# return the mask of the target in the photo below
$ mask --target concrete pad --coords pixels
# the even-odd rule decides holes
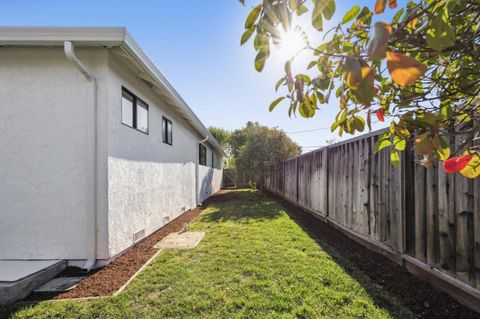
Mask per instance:
[[[0,278],[4,281],[0,281],[0,305],[12,303],[16,301],[24,298],[29,295],[34,288],[39,286],[58,275],[66,266],[66,261],[62,260],[46,260],[42,261],[36,260],[1,260],[0,263],[3,266],[0,270]]]
[[[59,262],[59,260],[0,260],[0,282],[13,282],[18,281],[24,278],[51,266]]]
[[[62,292],[67,291],[73,288],[85,278],[86,277],[58,277],[60,278],[55,278],[42,285],[35,289],[34,288],[34,292]]]
[[[203,232],[186,232],[182,233],[172,233],[168,235],[153,247],[159,249],[190,249],[195,247],[199,244],[205,233]]]

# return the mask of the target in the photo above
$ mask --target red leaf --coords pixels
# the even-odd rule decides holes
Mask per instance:
[[[379,109],[376,111],[376,115],[378,119],[380,122],[384,122],[384,118],[385,112],[383,109]]]
[[[445,161],[444,160],[443,166],[444,170],[448,173],[456,173],[460,171],[464,168],[466,167],[473,157],[474,156],[468,155],[464,155],[466,156],[457,157],[453,157]]]

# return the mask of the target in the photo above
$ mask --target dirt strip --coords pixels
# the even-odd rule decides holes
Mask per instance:
[[[97,269],[87,274],[87,278],[74,288],[66,292],[58,294],[40,294],[32,293],[26,300],[34,300],[57,299],[75,298],[94,297],[110,295],[114,293],[128,281],[157,251],[158,250],[152,247],[170,233],[182,230],[185,224],[188,224],[195,220],[208,205],[225,200],[225,194],[229,192],[228,190],[222,190],[206,201],[201,206],[186,212],[152,234],[142,241],[133,246],[112,261],[106,266],[100,269]],[[85,275],[79,268],[69,267],[59,276],[74,276]]]
[[[300,224],[317,238],[331,246],[377,284],[397,298],[401,303],[407,307],[419,318],[460,318],[465,319],[480,318],[479,314],[460,304],[446,294],[434,288],[429,284],[418,279],[401,267],[386,257],[370,250],[346,236],[338,230],[314,217],[309,213],[273,194],[267,192],[267,195],[273,198],[288,210],[289,214]]]

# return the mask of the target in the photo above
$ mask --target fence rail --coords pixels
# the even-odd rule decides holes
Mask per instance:
[[[390,163],[389,149],[374,153],[374,146],[383,130],[310,152],[284,162],[279,167],[270,169],[264,179],[264,187],[271,192],[339,227],[349,233],[374,244],[384,250],[389,250],[390,258],[408,266],[419,268],[467,293],[468,297],[461,296],[455,289],[446,289],[444,283],[432,282],[448,292],[468,306],[480,311],[480,179],[470,180],[458,174],[450,175],[435,166],[427,169],[418,164],[410,146],[401,156],[399,168],[394,168]]]

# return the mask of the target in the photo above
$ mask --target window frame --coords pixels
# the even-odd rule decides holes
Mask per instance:
[[[171,146],[173,145],[173,123],[171,120],[164,116],[162,116],[162,139],[163,143],[164,143]],[[168,124],[170,124],[171,130],[170,143],[168,140]]]
[[[123,86],[122,87],[122,93],[121,97],[123,100],[123,96],[124,92],[128,95],[132,97],[132,126],[129,125],[123,121],[123,108],[121,111],[121,117],[122,115],[121,122],[122,124],[128,127],[144,134],[149,135],[150,124],[149,121],[150,116],[149,108],[149,104],[147,103],[129,90]],[[147,115],[147,129],[148,130],[144,131],[138,128],[137,115],[137,105],[139,100],[141,104],[144,104],[139,107],[146,109]],[[120,106],[122,109],[122,102]]]
[[[212,150],[211,155],[211,167],[214,168],[215,168],[215,154]]]
[[[206,146],[200,143],[199,146],[199,157],[198,162],[199,160],[199,165],[206,166],[207,166],[207,150]],[[204,156],[203,158],[202,156],[202,148],[204,151]],[[203,161],[202,162],[202,157],[203,159]]]

